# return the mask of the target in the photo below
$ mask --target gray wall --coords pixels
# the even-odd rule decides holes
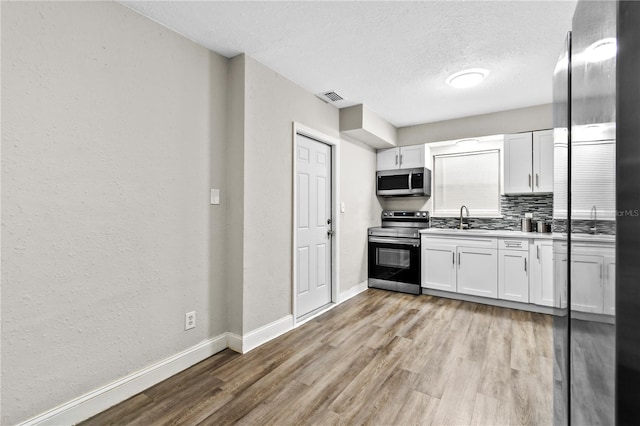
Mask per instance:
[[[2,244],[2,424],[14,424],[181,351],[227,330],[225,278],[226,244],[224,206],[209,206],[209,187],[219,187],[225,192],[226,60],[114,2],[2,2]],[[198,324],[194,330],[184,331],[184,313],[196,309]]]
[[[335,138],[339,137],[339,111],[255,60],[245,56],[245,110],[244,181],[244,285],[243,324],[245,333],[258,328],[292,313],[292,268],[293,156],[293,120]]]
[[[245,55],[240,55],[229,61],[228,84],[228,115],[227,156],[228,190],[226,211],[228,220],[227,243],[227,277],[228,331],[241,336],[243,332],[242,316],[243,298],[243,263],[244,255],[243,251],[244,233],[244,141],[245,95]]]
[[[536,130],[549,129],[553,127],[552,104],[541,105],[480,115],[451,120],[405,127],[398,129],[398,145],[411,145],[423,143],[492,135],[496,134],[515,133]]]
[[[114,2],[2,2],[2,259],[1,424],[12,424],[41,413],[227,331],[243,335],[291,313],[291,281],[293,120],[338,139],[339,111],[253,59],[243,56],[228,60],[201,47]],[[342,140],[339,188],[347,207],[340,224],[340,291],[345,291],[366,279],[366,228],[379,223],[380,205],[374,192],[375,152],[366,146]],[[184,312],[197,311],[197,328],[184,332]],[[209,188],[221,188],[221,206],[209,206]]]
[[[367,279],[367,228],[380,225],[381,204],[375,195],[375,187],[376,157],[375,150],[361,143],[341,140],[340,196],[345,205],[345,212],[340,214],[340,250],[341,254],[340,267],[341,292],[344,292]]]
[[[445,121],[406,127],[398,129],[398,145],[411,145],[459,139],[538,130],[553,128],[552,104],[536,106],[492,113]],[[394,210],[431,210],[432,206],[431,199],[419,198],[394,198],[388,199],[380,198],[385,209]]]

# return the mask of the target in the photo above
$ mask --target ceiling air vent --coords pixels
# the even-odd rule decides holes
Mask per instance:
[[[324,101],[328,103],[331,102],[336,102],[344,99],[334,91],[328,91],[330,92],[325,92],[318,95],[317,96]]]

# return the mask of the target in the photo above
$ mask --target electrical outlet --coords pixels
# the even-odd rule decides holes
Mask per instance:
[[[195,328],[196,324],[196,313],[197,312],[193,311],[185,314],[185,330],[189,330],[190,329]]]

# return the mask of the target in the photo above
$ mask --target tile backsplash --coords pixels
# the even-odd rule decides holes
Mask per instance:
[[[464,220],[470,224],[471,228],[482,229],[509,230],[521,230],[521,218],[523,218],[525,213],[533,213],[533,221],[544,220],[551,224],[553,209],[553,198],[552,194],[544,194],[540,195],[501,195],[501,210],[502,218],[470,218]],[[440,228],[454,228],[459,226],[459,218],[440,218],[432,217],[431,222],[431,227]]]
[[[572,222],[572,232],[578,234],[588,234],[592,232],[591,230],[594,224],[594,220],[582,220],[574,219]],[[596,223],[596,232],[600,234],[611,235],[615,235],[616,231],[616,222],[613,220],[598,220]],[[563,219],[553,219],[553,232],[565,233],[567,229],[567,221]]]

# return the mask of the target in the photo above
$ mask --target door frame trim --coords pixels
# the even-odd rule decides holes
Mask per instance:
[[[293,317],[293,327],[298,326],[297,303],[297,258],[296,254],[297,240],[297,218],[296,213],[297,191],[297,181],[296,177],[297,167],[297,134],[308,137],[331,147],[331,177],[332,181],[331,190],[331,215],[334,234],[331,241],[331,304],[336,304],[338,300],[339,288],[339,255],[340,226],[338,210],[339,199],[340,140],[294,121],[292,127],[293,166],[292,175],[292,203],[291,207],[292,217],[292,262],[291,271],[292,283],[291,306]]]

